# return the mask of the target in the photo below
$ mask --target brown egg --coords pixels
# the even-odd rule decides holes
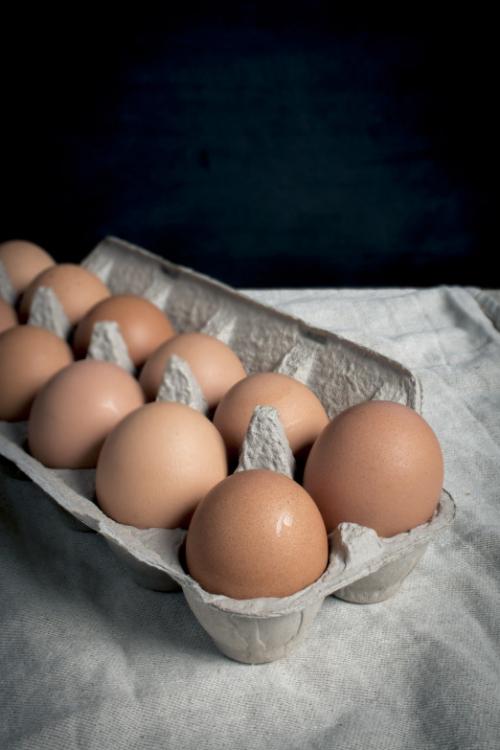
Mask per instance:
[[[91,339],[94,323],[101,321],[117,321],[128,349],[129,355],[136,367],[142,365],[149,355],[163,342],[173,336],[175,332],[169,319],[151,302],[141,297],[134,295],[116,295],[102,301],[93,307],[79,323],[75,332],[73,344],[76,356],[81,357],[85,356]]]
[[[4,331],[9,329],[18,324],[18,320],[14,308],[2,299],[0,297],[0,334]]]
[[[72,325],[76,323],[99,301],[110,296],[110,292],[98,277],[81,266],[72,264],[58,264],[44,271],[35,278],[27,288],[21,300],[20,311],[21,320],[28,320],[32,299],[38,287],[48,287],[53,289],[69,320]]]
[[[11,240],[0,244],[0,260],[4,266],[13,288],[19,294],[23,292],[36,276],[46,269],[54,265],[54,260],[46,251],[37,245],[31,242],[23,240]]]
[[[216,486],[197,507],[188,530],[186,542],[186,562],[190,574],[206,591],[239,599],[288,596],[310,585],[322,575],[328,563],[328,541],[325,526],[315,503],[301,486],[284,475],[265,470],[251,470],[233,474]]]
[[[46,466],[53,468],[68,468],[75,469],[95,467],[99,453],[106,437],[123,418],[144,404],[143,392],[136,380],[118,365],[103,361],[85,360],[73,364],[55,375],[38,394],[32,406],[28,427],[28,442],[31,454]]]
[[[118,522],[142,528],[158,527],[167,528],[187,527],[191,515],[198,503],[210,489],[227,475],[227,462],[222,438],[213,425],[204,415],[182,404],[156,402],[145,406],[127,417],[108,437],[101,452],[97,466],[96,491],[99,505],[106,514]]]
[[[323,428],[328,424],[328,417],[320,401],[308,387],[293,378],[283,374],[273,373],[256,373],[235,384],[229,391],[217,407],[214,417],[214,423],[221,433],[227,446],[229,456],[234,459],[238,454],[243,442],[248,425],[256,405],[270,405],[277,409],[292,450],[294,454],[307,451]]]
[[[176,336],[163,344],[149,357],[141,373],[140,382],[146,394],[147,400],[155,400],[168,359],[174,354],[182,358],[188,363],[200,386],[210,409],[214,408],[232,386],[246,376],[244,368],[238,357],[226,344],[211,336],[201,333],[185,333]]]
[[[410,408],[389,401],[368,401],[352,407],[338,415],[321,434],[309,454],[304,475],[304,486],[317,503],[329,532],[344,520],[374,529],[380,537],[389,537],[429,521],[438,503],[443,483],[443,459],[441,449],[435,434],[425,420]]]
[[[16,421],[28,418],[32,402],[38,392],[55,373],[73,362],[72,352],[66,342],[48,330],[39,327],[19,325],[6,331],[0,335],[0,420]]]

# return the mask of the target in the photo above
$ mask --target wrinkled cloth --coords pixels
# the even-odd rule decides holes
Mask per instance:
[[[354,605],[329,597],[324,603],[305,642],[286,660],[258,666],[241,665],[222,656],[192,615],[181,593],[158,593],[138,587],[98,535],[76,530],[67,515],[34,485],[0,472],[0,749],[5,750],[103,750],[175,748],[267,750],[317,748],[408,750],[499,750],[500,739],[500,296],[475,289],[441,287],[428,289],[324,290],[271,290],[247,292],[252,297],[384,353],[411,368],[423,384],[423,413],[441,440],[446,464],[445,485],[457,503],[456,521],[429,549],[395,596],[380,604]]]

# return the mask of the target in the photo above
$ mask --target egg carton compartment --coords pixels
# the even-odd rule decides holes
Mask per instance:
[[[381,600],[393,594],[417,562],[431,539],[453,521],[454,502],[444,490],[434,518],[425,525],[390,539],[380,539],[373,530],[344,522],[329,536],[330,558],[326,572],[311,586],[289,597],[236,600],[205,592],[186,572],[181,563],[185,530],[141,529],[121,525],[104,515],[94,500],[95,470],[57,470],[45,468],[25,450],[26,423],[0,423],[0,454],[11,461],[84,527],[99,532],[140,585],[162,591],[183,590],[191,610],[224,654],[241,662],[261,663],[285,656],[303,638],[326,596],[333,594],[349,601],[368,603]],[[200,330],[220,338],[238,354],[248,373],[275,370],[295,377],[317,393],[330,418],[352,405],[372,398],[395,401],[421,411],[421,390],[414,375],[398,363],[332,333],[308,326],[305,322],[254,301],[212,279],[169,262],[113,237],[100,243],[82,264],[101,277],[114,293],[134,293],[148,298],[169,316],[178,332]],[[260,406],[251,420],[237,470],[261,467],[293,475],[294,460],[275,409]],[[172,358],[158,396],[163,400],[179,400],[205,412],[206,402],[186,362]],[[105,323],[98,332],[94,331],[92,357],[113,359],[130,368],[119,330]],[[57,305],[50,299],[39,303],[39,318],[47,324],[46,312],[49,306],[58,315]]]

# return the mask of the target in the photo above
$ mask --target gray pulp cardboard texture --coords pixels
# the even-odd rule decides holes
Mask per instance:
[[[31,305],[28,324],[41,327],[46,328],[62,338],[66,338],[69,334],[71,327],[70,323],[56,294],[51,288],[40,286],[35,292]]]
[[[12,284],[9,276],[6,270],[4,263],[0,259],[0,297],[9,304],[14,305],[16,298],[16,292]]]
[[[88,358],[116,363],[131,374],[135,374],[135,367],[129,355],[127,346],[124,340],[118,324],[114,321],[98,321],[94,325],[87,353]]]

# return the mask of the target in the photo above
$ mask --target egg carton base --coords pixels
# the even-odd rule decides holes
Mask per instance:
[[[224,655],[235,661],[248,664],[260,664],[269,663],[288,656],[306,637],[311,625],[322,606],[323,600],[315,602],[301,610],[272,618],[256,618],[223,612],[212,607],[207,607],[188,589],[183,590],[189,606],[198,621]]]
[[[151,567],[146,567],[137,560],[129,551],[108,536],[105,540],[111,550],[118,559],[129,572],[136,583],[143,588],[154,591],[174,593],[182,590],[178,582],[165,572]]]
[[[404,556],[385,565],[375,572],[353,583],[334,592],[334,596],[350,603],[367,604],[377,603],[387,600],[397,593],[404,581],[415,567],[429,545],[425,544]]]
[[[428,524],[402,537],[409,540],[403,544],[398,539],[380,540],[373,531],[352,525],[343,525],[330,535],[331,562],[324,576],[311,586],[308,593],[298,592],[295,598],[302,596],[303,606],[293,606],[293,597],[287,597],[292,611],[279,612],[286,600],[276,600],[274,611],[267,606],[272,600],[250,600],[244,602],[213,596],[202,590],[183,569],[179,553],[185,536],[185,531],[141,530],[123,526],[106,518],[91,499],[80,498],[85,504],[85,515],[75,508],[69,514],[71,494],[68,490],[64,498],[67,506],[62,515],[72,523],[72,531],[80,527],[80,523],[100,531],[111,550],[128,569],[134,580],[141,586],[160,591],[177,591],[181,588],[194,615],[227,657],[246,663],[263,663],[287,656],[303,638],[326,597],[330,594],[347,600],[365,604],[383,600],[394,594],[420,558],[430,538],[429,530],[444,528],[452,519],[454,511],[453,501],[443,492],[441,512]],[[55,475],[22,450],[23,426],[17,425],[17,435],[22,445],[6,447],[2,433],[5,423],[0,426],[0,450],[16,460],[29,476],[45,484]],[[93,484],[92,471],[78,477],[79,472],[63,471],[62,475],[68,485],[89,491]],[[26,480],[24,474],[11,469],[8,476],[4,471],[6,491],[16,496],[16,483]],[[51,499],[61,503],[61,499],[50,480],[49,486],[38,490],[43,498],[47,489],[52,490]],[[151,552],[159,551],[158,559],[153,562]],[[236,606],[240,608],[240,613],[229,611]],[[6,431],[16,434],[11,424]],[[168,551],[170,556],[162,559]],[[142,538],[142,549],[138,543]]]

